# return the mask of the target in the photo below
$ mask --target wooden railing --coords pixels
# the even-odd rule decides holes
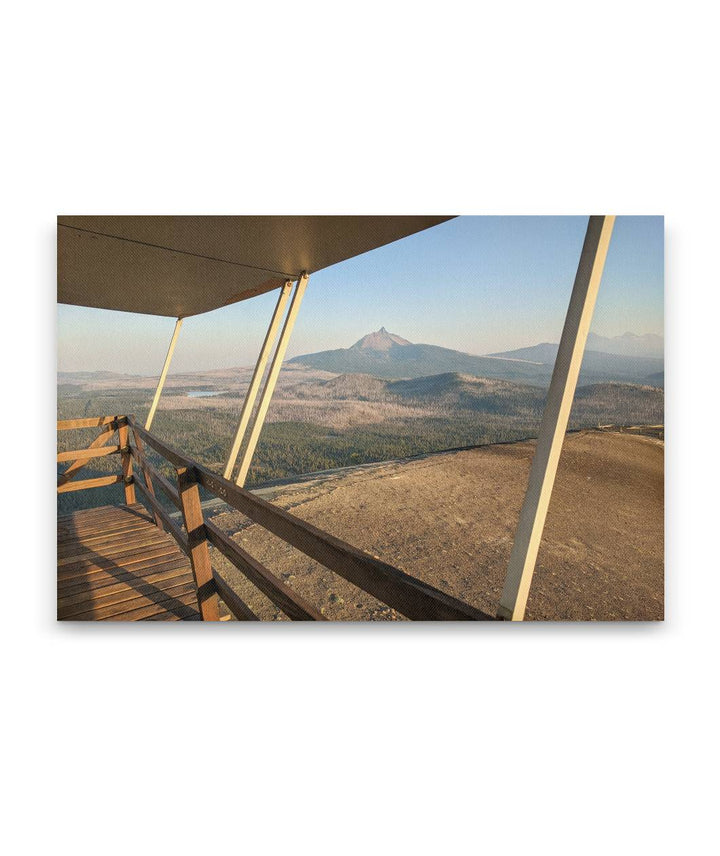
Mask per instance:
[[[57,463],[71,461],[70,465],[57,477],[57,493],[64,493],[105,486],[123,481],[126,502],[130,504],[135,502],[132,472],[132,456],[128,440],[128,418],[124,416],[106,416],[99,417],[63,420],[57,421],[57,430],[62,431],[98,427],[102,430],[86,449],[58,452]],[[78,481],[76,479],[80,471],[92,460],[118,453],[121,457],[121,473]],[[115,443],[108,445],[110,441],[116,439]]]
[[[203,620],[215,620],[218,616],[217,598],[221,598],[239,621],[258,619],[211,563],[209,545],[213,546],[286,615],[293,620],[325,620],[324,616],[211,522],[204,519],[199,492],[200,486],[256,523],[332,571],[410,619],[421,620],[492,620],[491,616],[431,586],[323,531],[258,497],[183,455],[137,424],[133,416],[59,422],[57,429],[96,426],[103,430],[87,450],[64,454],[63,460],[75,461],[59,478],[59,491],[88,488],[117,481],[123,481],[126,502],[135,502],[135,489],[150,509],[157,524],[171,535],[190,559],[198,590],[198,600]],[[107,450],[107,454],[120,453],[122,462],[122,476],[93,479],[67,486],[77,471],[109,442],[115,428],[119,435],[118,443]],[[176,471],[177,488],[147,458],[145,443],[168,462]],[[157,497],[156,487],[181,511],[185,531],[174,522]],[[133,475],[133,460],[138,466],[144,481]],[[128,427],[134,438],[134,444],[129,441]]]

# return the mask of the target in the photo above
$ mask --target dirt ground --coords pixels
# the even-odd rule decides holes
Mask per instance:
[[[421,579],[494,615],[498,604],[535,445],[532,441],[440,454],[406,462],[384,464],[336,475],[318,482],[283,487],[271,500],[279,506]],[[657,438],[607,432],[585,431],[568,435],[565,442],[527,608],[526,620],[662,620],[664,604],[664,443]],[[233,535],[243,547],[333,621],[397,620],[403,617],[235,512],[215,515],[214,522]],[[263,620],[278,620],[285,617],[216,551],[212,560],[222,567],[239,594]]]

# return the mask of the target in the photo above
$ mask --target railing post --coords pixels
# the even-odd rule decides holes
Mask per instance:
[[[134,430],[135,424],[133,420],[132,424],[133,430],[133,434],[138,455],[137,456],[140,464],[147,489],[150,494],[153,498],[157,498],[155,493],[151,475],[147,466],[146,456],[143,443],[137,432]],[[152,511],[155,522],[158,528],[164,531],[164,527],[161,517],[154,508]]]
[[[134,484],[133,483],[132,460],[129,443],[129,431],[127,419],[121,416],[122,420],[118,425],[118,435],[122,461],[122,472],[124,485],[125,501],[128,505],[135,504],[136,500]]]
[[[197,481],[192,468],[177,468],[177,479],[183,519],[188,538],[190,560],[197,590],[198,603],[203,621],[219,621],[217,589],[214,582]]]

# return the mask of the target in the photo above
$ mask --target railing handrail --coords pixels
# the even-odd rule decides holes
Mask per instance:
[[[326,620],[322,614],[260,563],[244,551],[225,533],[209,521],[205,521],[205,529],[208,540],[220,552],[264,594],[289,617],[294,620]]]
[[[57,420],[57,431],[93,428],[101,428],[100,432],[87,448],[64,451],[56,454],[56,463],[70,462],[65,470],[57,475],[57,493],[64,493],[100,487],[123,481],[126,502],[134,502],[134,488],[132,483],[131,460],[127,443],[128,416],[114,415],[61,420]],[[77,481],[75,480],[80,471],[93,459],[120,453],[122,465],[122,476],[104,476]],[[114,436],[118,431],[118,442],[109,448],[105,448]]]
[[[386,563],[319,529],[227,480],[174,449],[137,424],[133,417],[129,417],[131,429],[174,466],[191,471],[199,484],[222,500],[286,542],[409,618],[419,620],[493,620],[492,616]]]
[[[57,431],[96,427],[113,426],[109,430],[114,431],[119,425],[128,424],[129,417],[123,415],[107,416],[60,420],[57,421]]]

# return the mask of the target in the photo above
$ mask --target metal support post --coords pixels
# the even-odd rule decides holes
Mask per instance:
[[[254,419],[247,445],[242,456],[236,482],[240,487],[244,486],[247,475],[265,419],[291,335],[308,281],[308,274],[303,274],[297,282],[290,306],[277,346]]]
[[[524,502],[521,511],[497,617],[515,620],[523,619],[548,508],[594,308],[615,220],[614,216],[590,216],[546,402]]]

